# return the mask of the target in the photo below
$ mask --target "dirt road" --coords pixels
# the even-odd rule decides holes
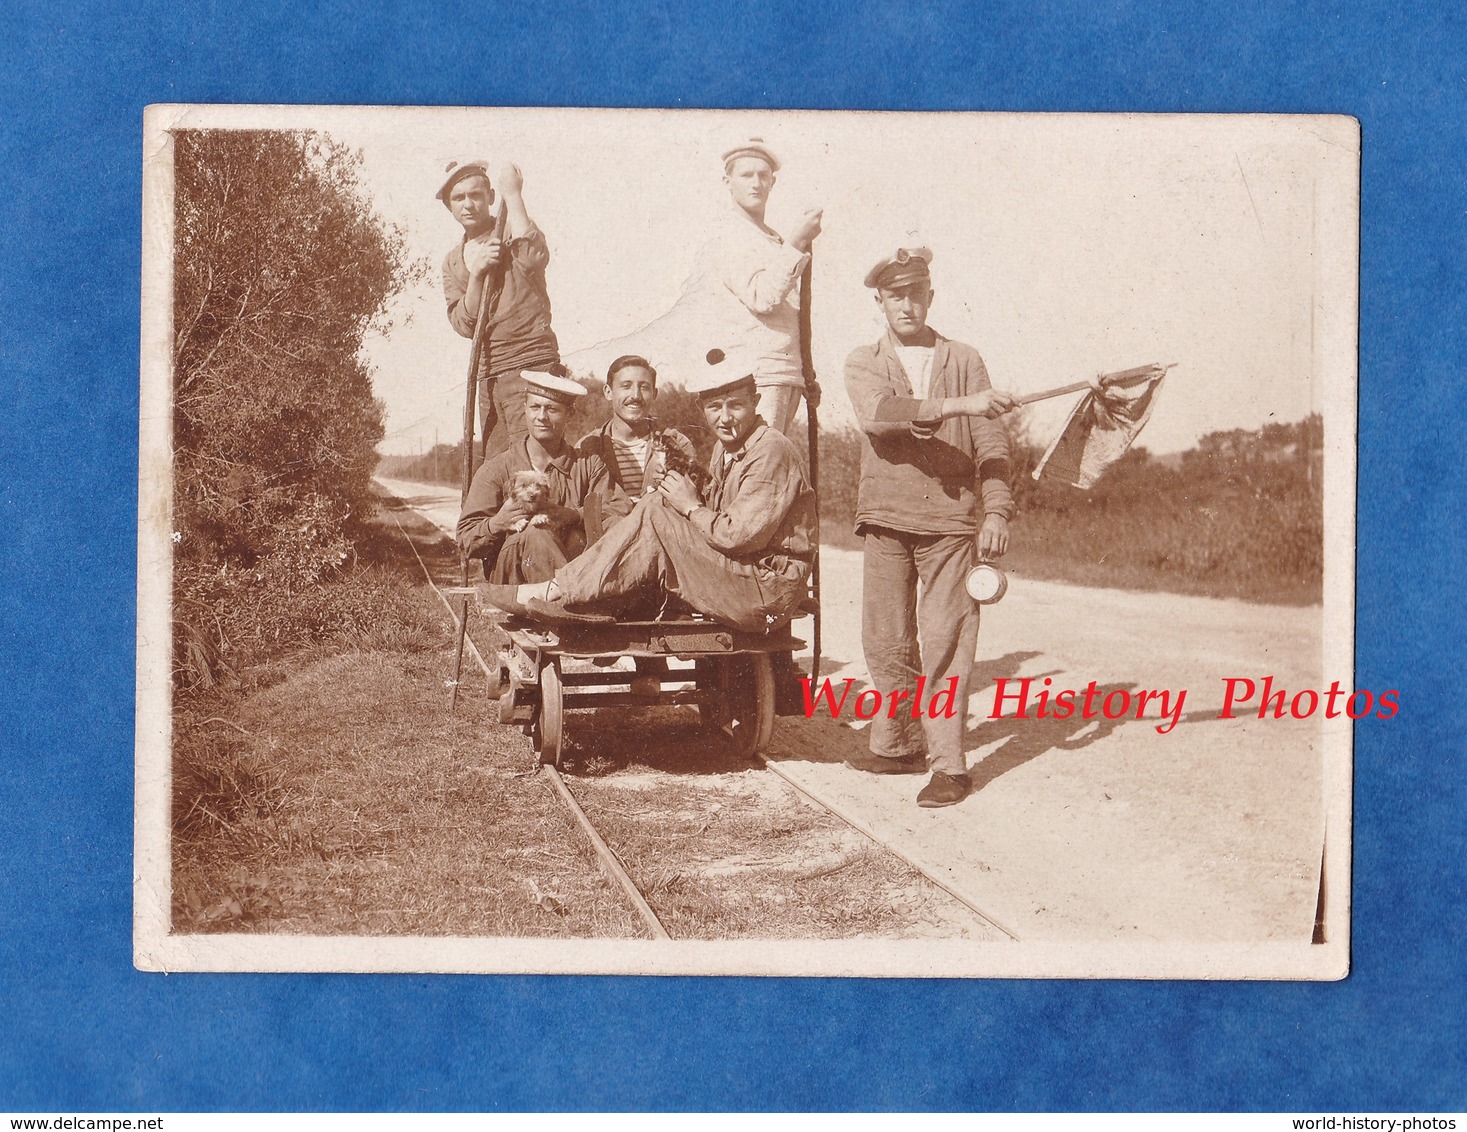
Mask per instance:
[[[857,816],[883,840],[952,883],[1023,941],[1104,940],[1229,942],[1308,941],[1313,928],[1323,834],[1321,728],[1317,720],[1256,719],[1256,707],[1231,720],[1219,720],[1225,678],[1273,679],[1290,692],[1322,685],[1321,610],[1064,585],[1013,577],[1002,603],[984,609],[969,712],[969,761],[976,792],[960,806],[928,812],[913,804],[922,778],[877,778],[847,769],[841,760],[865,747],[864,724],[852,718],[850,701],[840,718],[781,719],[770,756],[808,788]],[[1016,719],[1012,695],[1001,718],[990,718],[997,679],[1035,678],[1031,697],[1051,678],[1051,691],[1097,686],[1096,709],[1110,691],[1187,691],[1177,725],[1165,734],[1154,703],[1144,719],[1040,719]],[[823,547],[823,675],[854,680],[852,696],[868,683],[860,648],[860,554]],[[458,492],[430,485],[378,481],[450,533],[458,512]]]

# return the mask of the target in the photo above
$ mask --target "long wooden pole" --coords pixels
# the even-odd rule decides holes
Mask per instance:
[[[1139,384],[1156,376],[1158,370],[1164,372],[1174,367],[1177,363],[1171,363],[1163,366],[1150,365],[1100,376],[1099,383],[1102,388],[1111,387],[1123,387]],[[1062,386],[1017,397],[1018,404],[1026,404],[1075,392],[1094,388],[1095,384],[1090,381],[1079,381]]]
[[[490,276],[481,292],[479,307],[476,316],[467,379],[464,419],[464,446],[462,472],[461,510],[467,499],[475,469],[474,458],[477,418],[477,387],[481,368],[487,371],[491,356],[485,334],[489,311],[502,279],[502,270],[491,269]],[[459,611],[450,710],[456,709],[469,610],[469,558],[461,552],[460,559],[462,593]],[[507,215],[507,207],[502,206],[494,224],[494,239],[502,239]],[[486,429],[485,442],[488,438],[489,425]]]
[[[468,371],[464,421],[464,450],[461,503],[467,498],[474,470],[474,444],[477,421],[476,403],[477,385],[480,372],[486,372],[490,364],[490,351],[485,335],[489,311],[502,281],[502,269],[493,268],[481,292],[479,308],[476,313],[475,326]],[[502,206],[494,224],[493,238],[502,241],[508,210]]]
[[[806,386],[807,442],[811,485],[815,494],[814,513],[814,544],[812,548],[811,587],[816,608],[813,614],[812,654],[810,678],[812,686],[818,681],[821,659],[821,609],[819,494],[819,432],[816,385],[817,379],[813,363],[811,317],[812,259],[807,261],[801,276],[799,322],[802,374]]]

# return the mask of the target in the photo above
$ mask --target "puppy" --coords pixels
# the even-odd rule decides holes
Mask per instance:
[[[658,433],[653,436],[653,445],[662,467],[663,471],[675,471],[687,477],[693,482],[700,499],[707,499],[707,490],[711,483],[711,476],[707,468],[695,460],[690,459],[680,449],[666,441],[664,434]]]
[[[511,491],[511,498],[524,509],[531,513],[528,517],[517,520],[513,527],[514,532],[523,531],[528,525],[545,526],[550,524],[552,518],[545,512],[548,505],[549,483],[545,473],[534,470],[523,470],[515,473]]]

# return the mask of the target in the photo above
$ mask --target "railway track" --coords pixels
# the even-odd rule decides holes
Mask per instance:
[[[882,839],[859,815],[821,795],[763,754],[756,754],[766,771],[807,802],[900,861],[968,910],[979,922],[1001,936],[1016,942],[1020,938],[1014,931],[929,867]],[[607,879],[623,892],[650,939],[673,939],[613,848],[598,830],[556,766],[545,763],[538,768],[585,837]],[[425,578],[453,622],[456,633],[467,606],[454,604],[455,588],[441,586],[393,509],[386,509],[413,552]],[[494,680],[495,671],[467,632],[464,651],[483,674],[487,685]],[[413,509],[404,501],[398,501],[404,509]]]

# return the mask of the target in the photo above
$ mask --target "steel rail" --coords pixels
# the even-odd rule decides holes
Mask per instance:
[[[670,936],[614,852],[601,836],[565,784],[557,769],[550,764],[539,768],[547,774],[553,786],[589,841],[604,871],[621,889],[636,909],[653,938],[667,940]],[[416,547],[394,513],[393,521],[411,548],[429,585],[442,602],[458,628],[459,614],[452,602],[436,583]],[[489,680],[493,675],[492,670],[472,639],[463,632],[467,650]]]
[[[1016,933],[978,906],[969,898],[919,861],[881,839],[866,823],[846,813],[842,809],[799,781],[764,755],[758,754],[765,767],[803,796],[862,834],[877,845],[891,853],[966,907],[982,920],[1016,942],[1020,939]]]
[[[1017,933],[979,906],[969,897],[921,862],[880,838],[867,824],[798,780],[761,753],[759,757],[764,767],[809,801],[858,832],[882,849],[892,854],[961,904],[984,922],[1014,942],[1021,940]],[[604,869],[623,890],[642,916],[654,938],[670,939],[668,934],[615,854],[601,837],[554,767],[546,764],[542,769],[547,772],[553,785],[575,817],[596,851]],[[452,603],[433,581],[421,556],[394,514],[393,519],[412,549],[429,582],[456,621],[457,613]],[[468,650],[487,676],[493,675],[487,663],[469,637]]]
[[[604,869],[614,878],[637,909],[654,939],[667,940],[671,938],[614,852],[595,829],[589,818],[564,782],[557,768],[549,763],[540,768],[549,778],[556,791],[573,814],[591,843]]]

